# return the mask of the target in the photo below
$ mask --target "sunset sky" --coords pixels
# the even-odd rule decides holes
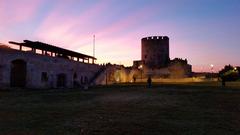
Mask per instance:
[[[210,71],[210,64],[214,64],[214,71],[218,70],[227,64],[240,65],[240,0],[0,0],[0,43],[6,43],[10,40],[20,42],[25,39],[42,41],[48,43],[89,55],[92,55],[93,35],[96,35],[96,56],[99,63],[109,62],[128,66],[132,65],[132,60],[141,60],[141,38],[148,36],[168,36],[170,39],[170,56],[172,60],[174,57],[187,58],[192,65],[194,71]]]

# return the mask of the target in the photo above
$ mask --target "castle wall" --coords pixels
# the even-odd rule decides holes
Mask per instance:
[[[169,39],[167,36],[161,37],[163,36],[155,36],[153,37],[149,37],[143,38],[141,42],[142,42],[142,60],[144,61],[144,65],[148,68],[159,68],[167,66],[168,63],[170,58],[169,57]]]
[[[168,77],[173,78],[184,78],[191,77],[192,73],[192,66],[188,64],[176,63],[172,64],[168,67],[168,68],[170,72],[170,76]]]
[[[130,75],[130,70],[126,69],[124,66],[120,65],[107,65],[107,68],[105,74],[106,72],[107,80],[107,84],[109,84],[124,83],[129,82],[130,78],[129,79]]]
[[[54,88],[61,87],[59,82],[64,82],[63,87],[71,88],[75,86],[84,85],[88,83],[88,82],[100,68],[99,65],[83,63],[63,58],[46,56],[29,52],[25,52],[12,49],[8,49],[0,48],[0,86],[5,86],[7,87],[11,85],[11,75],[12,61],[17,60],[21,60],[26,62],[26,88]],[[62,74],[64,79],[60,78]]]

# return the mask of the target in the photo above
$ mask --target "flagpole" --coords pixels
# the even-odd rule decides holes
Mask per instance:
[[[95,57],[95,35],[93,35],[93,57]]]

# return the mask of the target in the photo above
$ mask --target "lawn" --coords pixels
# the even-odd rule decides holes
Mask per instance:
[[[0,91],[0,135],[91,135],[103,134],[116,135],[157,135],[161,134],[168,135],[217,135],[221,134],[228,135],[233,135],[240,134],[240,85],[231,82],[228,87],[223,88],[213,83],[199,83],[195,84],[191,83],[189,84],[156,84],[151,88],[147,88],[142,84],[131,85],[127,84],[121,85],[115,85],[104,87],[91,88],[85,91],[75,89],[67,90],[4,90]]]

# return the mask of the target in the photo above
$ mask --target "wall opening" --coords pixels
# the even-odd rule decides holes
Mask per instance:
[[[57,87],[66,87],[66,74],[62,73],[60,74],[58,74],[57,77]]]
[[[0,65],[0,84],[2,82],[3,78],[3,65]]]
[[[77,73],[75,72],[73,76],[73,79],[76,80],[77,78]]]
[[[44,82],[48,82],[48,77],[47,72],[42,72],[41,77],[41,81]]]
[[[83,76],[81,76],[81,84],[84,84]]]
[[[74,87],[78,87],[79,86],[77,73],[75,72],[73,76],[73,85]]]
[[[84,78],[84,84],[87,84],[88,83],[88,79],[86,75]]]
[[[25,87],[26,83],[27,68],[26,64],[27,63],[23,60],[17,59],[19,60],[15,60],[11,62],[11,66],[10,85],[12,87]]]

